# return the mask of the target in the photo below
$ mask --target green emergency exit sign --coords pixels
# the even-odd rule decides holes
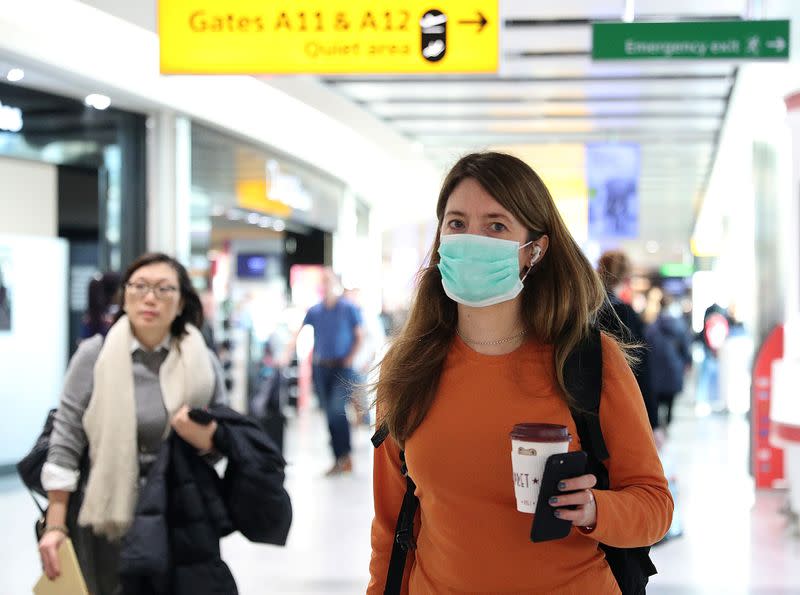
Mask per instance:
[[[789,20],[762,20],[757,21],[711,21],[658,23],[654,22],[630,23],[595,23],[592,27],[592,60],[787,60],[789,56]]]

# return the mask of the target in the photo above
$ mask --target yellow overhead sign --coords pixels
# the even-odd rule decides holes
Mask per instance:
[[[497,71],[499,33],[498,0],[394,0],[390,2],[363,0],[284,0],[280,2],[264,0],[159,0],[159,24],[161,72],[167,74],[356,74],[489,73]]]
[[[279,217],[288,218],[292,213],[293,209],[289,205],[278,199],[273,198],[269,196],[269,186],[265,180],[241,180],[236,183],[236,197],[238,206],[245,209]]]

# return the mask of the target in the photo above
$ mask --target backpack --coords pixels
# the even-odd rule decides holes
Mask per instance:
[[[593,327],[588,337],[570,355],[565,363],[564,374],[567,389],[577,402],[580,408],[571,411],[583,449],[588,453],[587,473],[594,474],[597,478],[595,489],[610,489],[608,472],[603,462],[609,458],[600,423],[599,411],[602,383],[602,355],[600,331]],[[395,538],[388,570],[384,595],[400,595],[403,576],[408,550],[414,549],[413,522],[419,503],[414,493],[416,486],[408,474],[403,451],[400,451],[401,472],[406,478],[407,488],[396,525]],[[650,547],[616,548],[600,542],[599,546],[604,552],[608,563],[623,595],[643,595],[649,578],[658,572],[649,557]],[[388,429],[382,425],[372,438],[373,446],[378,448],[388,436]]]

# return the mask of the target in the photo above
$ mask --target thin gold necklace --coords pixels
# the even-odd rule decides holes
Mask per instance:
[[[488,341],[478,341],[467,338],[461,334],[460,330],[456,327],[456,332],[461,339],[468,343],[475,345],[496,345],[506,343],[514,340],[519,338],[523,336],[527,333],[527,330],[524,330],[512,336],[505,338],[496,340]]]

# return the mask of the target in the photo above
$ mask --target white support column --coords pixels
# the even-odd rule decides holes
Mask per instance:
[[[159,251],[171,254],[175,252],[175,192],[175,116],[172,112],[162,111],[152,116],[148,121],[147,181],[148,185],[147,247],[148,251]]]
[[[174,228],[175,238],[175,257],[181,262],[188,266],[190,265],[191,245],[192,153],[191,120],[187,117],[176,117],[175,128],[176,137],[175,146],[175,184],[174,188],[175,218]]]
[[[191,121],[170,111],[161,111],[152,117],[148,124],[148,227],[147,246],[149,251],[160,251],[174,256],[188,267],[191,250]]]

